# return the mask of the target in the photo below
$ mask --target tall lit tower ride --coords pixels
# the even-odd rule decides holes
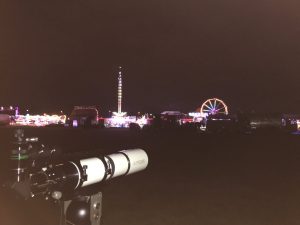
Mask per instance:
[[[122,68],[123,67],[119,66],[118,77],[118,89],[117,94],[118,104],[118,108],[117,112],[113,112],[113,115],[116,116],[121,117],[126,116],[127,113],[126,112],[122,112]]]
[[[119,67],[118,78],[118,111],[117,111],[119,115],[122,111],[122,73],[121,69],[123,68]]]

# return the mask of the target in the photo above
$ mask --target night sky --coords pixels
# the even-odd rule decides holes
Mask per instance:
[[[62,109],[68,111],[75,105],[98,105],[101,112],[117,109],[117,69],[120,64],[124,69],[124,110],[129,112],[140,111],[160,112],[166,110],[192,111],[202,104],[208,97],[219,97],[227,103],[229,110],[287,112],[300,112],[300,23],[300,0],[187,0],[183,1],[165,0],[58,0],[44,1],[38,0],[22,1],[0,0],[0,105],[16,105],[38,112],[52,112]]]

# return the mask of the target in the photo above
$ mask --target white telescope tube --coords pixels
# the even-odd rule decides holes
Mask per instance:
[[[130,174],[138,172],[145,169],[148,164],[148,157],[145,151],[141,149],[132,149],[128,150],[124,150],[110,155],[104,156],[104,161],[97,157],[85,159],[80,160],[80,164],[82,168],[86,168],[85,170],[87,178],[82,184],[81,187],[84,187],[93,184],[120,176],[124,176]]]
[[[145,151],[141,149],[131,149],[129,150],[124,150],[113,154],[97,157],[97,156],[76,161],[67,161],[45,169],[31,175],[30,178],[32,193],[33,194],[43,193],[49,191],[59,191],[66,193],[91,185],[102,182],[120,176],[124,176],[144,170],[148,164],[148,157]]]
[[[82,167],[84,166],[86,167],[85,171],[87,176],[87,180],[83,182],[82,187],[83,187],[96,183],[100,182],[105,178],[106,170],[105,165],[101,159],[95,157],[93,158],[91,158],[80,160],[80,163]]]

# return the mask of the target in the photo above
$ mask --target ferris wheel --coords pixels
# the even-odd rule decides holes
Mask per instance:
[[[221,100],[217,98],[213,98],[206,100],[202,105],[200,109],[200,113],[206,114],[210,115],[223,114],[227,115],[228,113],[228,108],[226,104]]]

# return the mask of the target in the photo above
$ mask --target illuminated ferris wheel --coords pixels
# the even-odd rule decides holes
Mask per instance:
[[[211,98],[213,99],[209,99],[204,102],[201,107],[200,110],[201,113],[210,115],[223,114],[227,115],[228,113],[228,108],[226,104],[221,100],[217,98]]]

